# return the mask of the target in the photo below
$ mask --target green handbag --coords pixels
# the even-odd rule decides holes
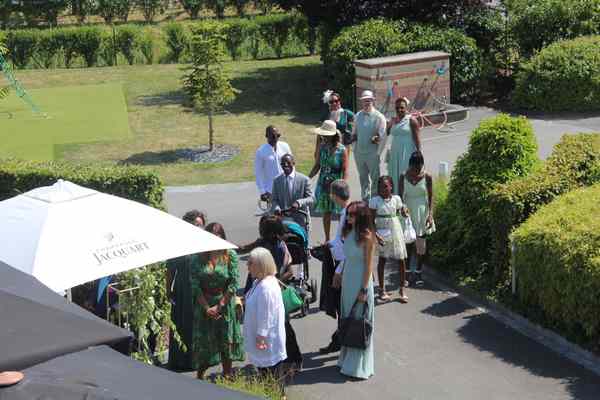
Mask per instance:
[[[303,301],[301,297],[298,294],[295,288],[284,284],[280,280],[280,284],[284,287],[282,290],[282,298],[284,305],[285,313],[289,314],[294,312],[301,308]]]

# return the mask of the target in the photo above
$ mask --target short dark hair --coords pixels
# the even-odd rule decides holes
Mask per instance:
[[[199,216],[201,218],[203,222],[202,227],[206,224],[207,217],[205,212],[195,209],[187,212],[183,215],[182,219],[187,222],[195,225],[195,221]]]
[[[331,183],[330,189],[330,193],[340,198],[345,201],[349,200],[350,196],[350,191],[348,183],[342,179],[337,179]]]
[[[283,159],[290,159],[290,161],[294,164],[295,164],[295,160],[294,156],[290,153],[286,153],[281,157],[281,161],[283,161]]]
[[[423,166],[425,162],[424,163],[424,158],[422,153],[419,151],[414,151],[411,155],[409,161],[409,166],[417,166],[419,165]]]
[[[274,125],[270,125],[266,127],[265,131],[265,135],[274,134],[278,131],[276,127]]]
[[[272,215],[266,215],[261,218],[259,224],[259,233],[262,239],[273,242],[280,239],[285,234],[284,227],[282,221],[278,216]]]

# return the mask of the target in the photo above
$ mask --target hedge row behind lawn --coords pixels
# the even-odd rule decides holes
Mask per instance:
[[[117,25],[114,30],[107,26],[88,26],[42,29],[23,29],[0,31],[0,42],[4,42],[9,50],[7,57],[17,68],[37,68],[110,66],[116,64],[147,64],[189,61],[190,32],[192,27],[207,22],[198,20],[197,22],[173,22],[159,26],[143,26],[135,24]],[[276,14],[251,18],[239,18],[214,21],[225,34],[226,45],[232,59],[254,59],[314,54],[316,50],[317,36],[316,30],[309,27],[306,18],[298,14]]]
[[[158,208],[163,208],[163,185],[158,176],[135,167],[125,166],[96,167],[54,162],[45,163],[10,159],[8,160],[0,160],[0,201],[28,191],[41,186],[48,186],[53,184],[59,179],[67,180],[79,185],[132,200]]]
[[[513,233],[512,237],[516,245],[516,250],[514,258],[517,274],[518,296],[529,317],[539,320],[572,340],[596,351],[600,349],[600,184],[591,187],[578,189],[563,195],[541,208]]]
[[[574,135],[564,135],[542,167],[531,175],[521,178],[512,180],[496,187],[489,199],[489,205],[491,212],[491,218],[492,242],[493,250],[491,263],[494,268],[496,281],[506,281],[509,276],[509,262],[510,258],[509,237],[513,229],[525,221],[541,207],[554,200],[557,196],[578,188],[600,182],[600,134],[581,133]]]

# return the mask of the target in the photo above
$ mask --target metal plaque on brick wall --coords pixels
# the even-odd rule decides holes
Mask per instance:
[[[441,105],[450,101],[450,71],[449,54],[438,51],[426,51],[395,56],[358,60],[354,61],[356,80],[356,100],[363,90],[370,90],[374,92],[376,99],[376,106],[386,117],[390,118],[395,115],[394,104],[395,100],[400,97],[407,97],[411,102],[409,109],[425,113],[433,112],[440,109]]]

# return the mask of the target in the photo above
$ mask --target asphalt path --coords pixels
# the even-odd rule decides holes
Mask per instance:
[[[306,359],[303,372],[294,378],[294,383],[289,392],[292,399],[425,399],[496,400],[517,399],[529,400],[600,400],[600,377],[494,319],[483,310],[470,306],[458,296],[428,284],[419,289],[408,289],[409,304],[393,302],[377,306],[375,317],[375,375],[367,381],[348,380],[337,372],[337,354],[319,355],[318,348],[326,345],[335,327],[335,320],[313,309],[310,315],[292,320],[302,349]],[[257,193],[253,182],[245,183],[167,188],[166,199],[168,211],[179,217],[189,209],[198,208],[207,211],[209,221],[218,221],[225,227],[229,240],[238,244],[247,243],[257,238]],[[494,115],[495,111],[485,108],[471,110],[470,119],[444,131],[428,128],[423,131],[423,146],[427,169],[436,176],[440,162],[447,162],[451,170],[459,156],[467,149],[469,135],[481,119]],[[600,131],[600,115],[565,116],[551,117],[530,116],[538,142],[540,157],[546,158],[562,135],[568,133]],[[313,218],[311,241],[314,245],[324,240],[321,218]],[[355,166],[351,162],[350,182],[353,198],[359,198],[359,186]],[[312,259],[310,269],[311,276],[320,280],[320,265]],[[393,287],[397,287],[397,275],[388,270],[387,279]],[[245,279],[246,267],[241,263],[242,283]]]

